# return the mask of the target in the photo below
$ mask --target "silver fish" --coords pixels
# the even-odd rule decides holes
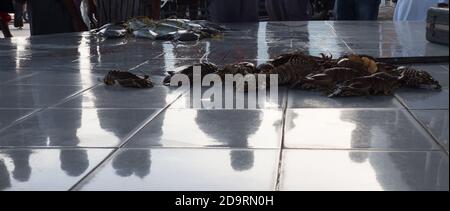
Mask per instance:
[[[135,18],[130,20],[127,23],[128,29],[130,29],[132,31],[136,31],[146,27],[147,25],[147,24],[138,19]]]
[[[198,41],[200,39],[200,35],[196,33],[193,31],[183,30],[179,30],[175,35],[174,39],[178,41]]]
[[[212,29],[219,31],[225,31],[229,29],[225,27],[225,26],[213,23],[208,21],[200,20],[193,20],[195,21],[190,21],[190,23],[197,24],[203,27],[203,28]]]
[[[171,33],[176,32],[180,30],[182,30],[184,29],[176,26],[175,26],[163,23],[153,23],[155,24],[150,24],[148,28],[149,28],[157,34],[162,36],[167,35]]]
[[[120,25],[106,24],[97,31],[97,34],[106,38],[121,38],[126,36],[127,32],[127,31],[123,25]]]
[[[163,19],[165,20],[161,20],[160,23],[163,23],[178,27],[183,28],[185,28],[186,24],[190,21],[186,19]]]
[[[146,28],[142,28],[142,29],[135,31],[133,31],[133,35],[137,38],[144,38],[148,39],[155,40],[157,39],[159,35],[150,29]]]

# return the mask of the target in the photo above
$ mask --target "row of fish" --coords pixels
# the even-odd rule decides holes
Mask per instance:
[[[180,74],[188,76],[192,84],[194,66],[201,67],[201,76],[203,79],[207,74],[216,73],[223,81],[226,75],[234,75],[239,74],[245,76],[254,76],[262,74],[267,76],[274,75],[278,75],[278,86],[287,86],[293,89],[312,90],[324,91],[328,96],[333,97],[380,95],[393,95],[396,90],[401,87],[418,89],[421,88],[441,90],[440,82],[436,80],[426,71],[403,66],[398,66],[379,62],[374,58],[364,55],[347,55],[334,59],[330,56],[323,55],[319,57],[309,55],[299,52],[295,52],[281,55],[270,61],[257,66],[249,62],[241,62],[233,64],[228,64],[223,67],[219,67],[210,63],[204,62],[190,66],[183,67],[177,71],[170,72],[163,82],[164,84],[169,85],[174,75]],[[235,87],[245,91],[249,91],[250,87],[245,83],[240,83],[244,87]]]
[[[121,38],[132,35],[137,38],[143,38],[153,40],[180,41],[196,41],[207,38],[221,37],[226,28],[223,26],[206,21],[200,20],[193,21],[185,19],[166,19],[158,21],[152,20],[146,17],[132,18],[129,21],[121,23],[113,23],[107,24],[93,31],[95,33],[100,36],[104,37],[108,39]]]
[[[172,83],[174,76],[181,75],[188,78],[192,86],[195,74],[195,66],[201,69],[200,76],[201,80],[209,74],[217,74],[221,80],[225,80],[227,75],[235,76],[241,75],[247,78],[254,78],[253,81],[241,80],[243,81],[236,81],[235,88],[241,91],[249,91],[259,87],[266,87],[267,82],[263,81],[264,84],[258,84],[262,81],[255,81],[256,75],[263,75],[267,76],[278,75],[278,86],[286,86],[295,89],[324,91],[328,96],[334,97],[378,95],[393,95],[397,89],[402,87],[409,88],[423,88],[441,90],[441,84],[424,70],[418,70],[410,67],[398,66],[379,62],[375,59],[369,56],[361,55],[347,55],[334,59],[330,56],[323,55],[320,57],[312,56],[299,52],[284,54],[258,66],[250,62],[241,62],[230,64],[220,67],[212,63],[204,61],[198,64],[182,66],[172,71],[168,71],[168,76],[163,80],[163,84],[167,86],[180,86],[180,83]],[[151,88],[153,85],[148,76],[137,76],[127,72],[111,71],[104,79],[105,84],[109,85],[120,84],[121,86],[139,88]],[[252,87],[254,83],[257,87]]]

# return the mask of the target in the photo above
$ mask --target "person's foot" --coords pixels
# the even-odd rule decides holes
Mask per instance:
[[[10,33],[5,33],[4,36],[6,38],[11,38],[14,36]]]
[[[14,23],[14,27],[18,29],[24,28],[23,27],[23,22],[17,21],[15,19]]]
[[[12,36],[12,35],[9,28],[8,22],[4,21],[3,22],[0,18],[0,28],[3,33],[5,38],[11,38]]]

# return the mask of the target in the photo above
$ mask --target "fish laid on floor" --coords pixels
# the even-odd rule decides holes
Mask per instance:
[[[141,88],[139,89],[148,88],[153,88],[153,84],[148,75],[140,76],[139,76],[127,71],[120,71],[114,70],[114,71],[107,72],[109,73],[104,77],[103,81],[106,85],[111,86],[113,86],[117,84],[124,87],[133,88]]]
[[[278,86],[288,86],[293,89],[300,89],[313,91],[316,90],[322,91],[330,97],[368,96],[369,95],[392,95],[400,88],[413,88],[417,89],[421,88],[439,90],[442,88],[439,82],[433,78],[430,74],[423,70],[418,70],[412,68],[377,62],[376,59],[365,55],[357,55],[351,54],[334,59],[330,56],[321,55],[320,57],[308,55],[300,52],[292,52],[294,53],[284,54],[258,66],[250,62],[239,62],[232,64],[227,64],[221,67],[209,62],[201,62],[197,64],[180,67],[176,70],[170,71],[168,76],[164,79],[162,83],[167,86],[180,86],[180,84],[171,84],[171,81],[175,75],[179,74],[186,75],[192,86],[194,75],[194,67],[201,67],[201,73],[200,78],[202,79],[209,74],[216,74],[224,81],[227,75],[235,76],[239,74],[247,78],[256,78],[255,75],[265,75],[267,79],[272,75],[278,75]],[[149,88],[153,87],[153,83],[149,80],[149,76],[138,76],[129,72],[115,71],[111,71],[104,79],[105,84],[110,85],[118,84],[126,87],[143,88]],[[246,81],[239,83],[237,80],[235,87],[248,92],[250,88]],[[258,88],[262,84],[256,84]]]
[[[97,35],[110,39],[118,38],[122,38],[126,36],[128,32],[125,25],[123,24],[108,24],[96,30]]]
[[[113,23],[107,24],[96,30],[94,30],[97,34],[108,39],[115,38],[121,38],[129,34],[137,38],[143,38],[153,40],[182,41],[180,42],[197,41],[201,39],[219,37],[226,28],[216,24],[205,21],[192,21],[184,19],[167,19],[158,21],[152,20],[146,17],[139,17],[131,19],[124,23],[114,24]]]

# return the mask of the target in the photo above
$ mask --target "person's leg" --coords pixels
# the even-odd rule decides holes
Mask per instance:
[[[284,8],[283,8],[285,16],[285,20],[290,21],[305,21],[309,19],[308,17],[307,10],[308,0],[278,0],[280,1],[284,1]]]
[[[65,8],[64,8],[68,13],[70,15],[70,19],[72,23],[73,31],[75,32],[79,32],[86,31],[89,29],[88,28],[85,23],[84,23],[80,13],[79,12],[80,8],[78,5],[78,1],[76,2],[72,0],[63,0],[63,1]]]
[[[97,10],[98,26],[100,27],[106,24],[110,23],[111,7],[110,1],[106,0],[98,0],[96,1],[97,5]]]
[[[157,20],[159,20],[161,17],[161,1],[159,0],[150,0],[151,7],[150,8],[151,12],[150,10],[150,14],[152,18],[152,19]]]
[[[381,0],[358,0],[356,4],[356,16],[357,20],[376,20],[378,19],[380,3],[381,3]]]
[[[269,16],[269,19],[272,21],[283,21],[284,19],[282,15],[282,10],[283,2],[279,0],[266,0],[266,9]]]
[[[31,18],[30,22],[31,28],[31,36],[38,35],[60,33],[67,33],[74,32],[73,24],[69,13],[65,7],[65,5],[62,1],[56,0],[32,0],[28,1],[31,12]]]
[[[235,22],[239,21],[239,16],[241,12],[241,0],[209,0],[208,13],[209,16],[208,19],[213,22]]]
[[[355,14],[355,2],[356,2],[361,0],[337,0],[336,7],[337,5],[336,12],[336,19],[339,20],[354,20],[356,19]]]
[[[28,3],[25,3],[24,6],[23,15],[23,19],[25,23],[29,23],[30,20],[28,19],[30,19],[29,16]]]
[[[210,0],[208,8],[208,12],[209,16],[208,19],[214,22],[257,22],[259,19],[259,1],[257,0]]]
[[[14,22],[14,27],[18,28],[22,28],[24,24],[23,21],[23,13],[24,5],[22,0],[15,0],[14,5],[15,9]]]
[[[12,35],[9,28],[9,21],[11,21],[11,19],[8,13],[4,13],[0,12],[0,29],[1,29],[3,34],[5,38],[9,38],[13,36]]]
[[[259,20],[259,0],[241,0],[240,2],[241,8],[240,18],[239,22],[258,22]]]
[[[200,0],[190,0],[189,9],[189,18],[192,20],[197,20],[199,15],[200,4]]]
[[[187,18],[187,13],[188,3],[190,3],[186,0],[177,0],[176,3],[177,3],[176,7],[177,13],[177,18]]]

